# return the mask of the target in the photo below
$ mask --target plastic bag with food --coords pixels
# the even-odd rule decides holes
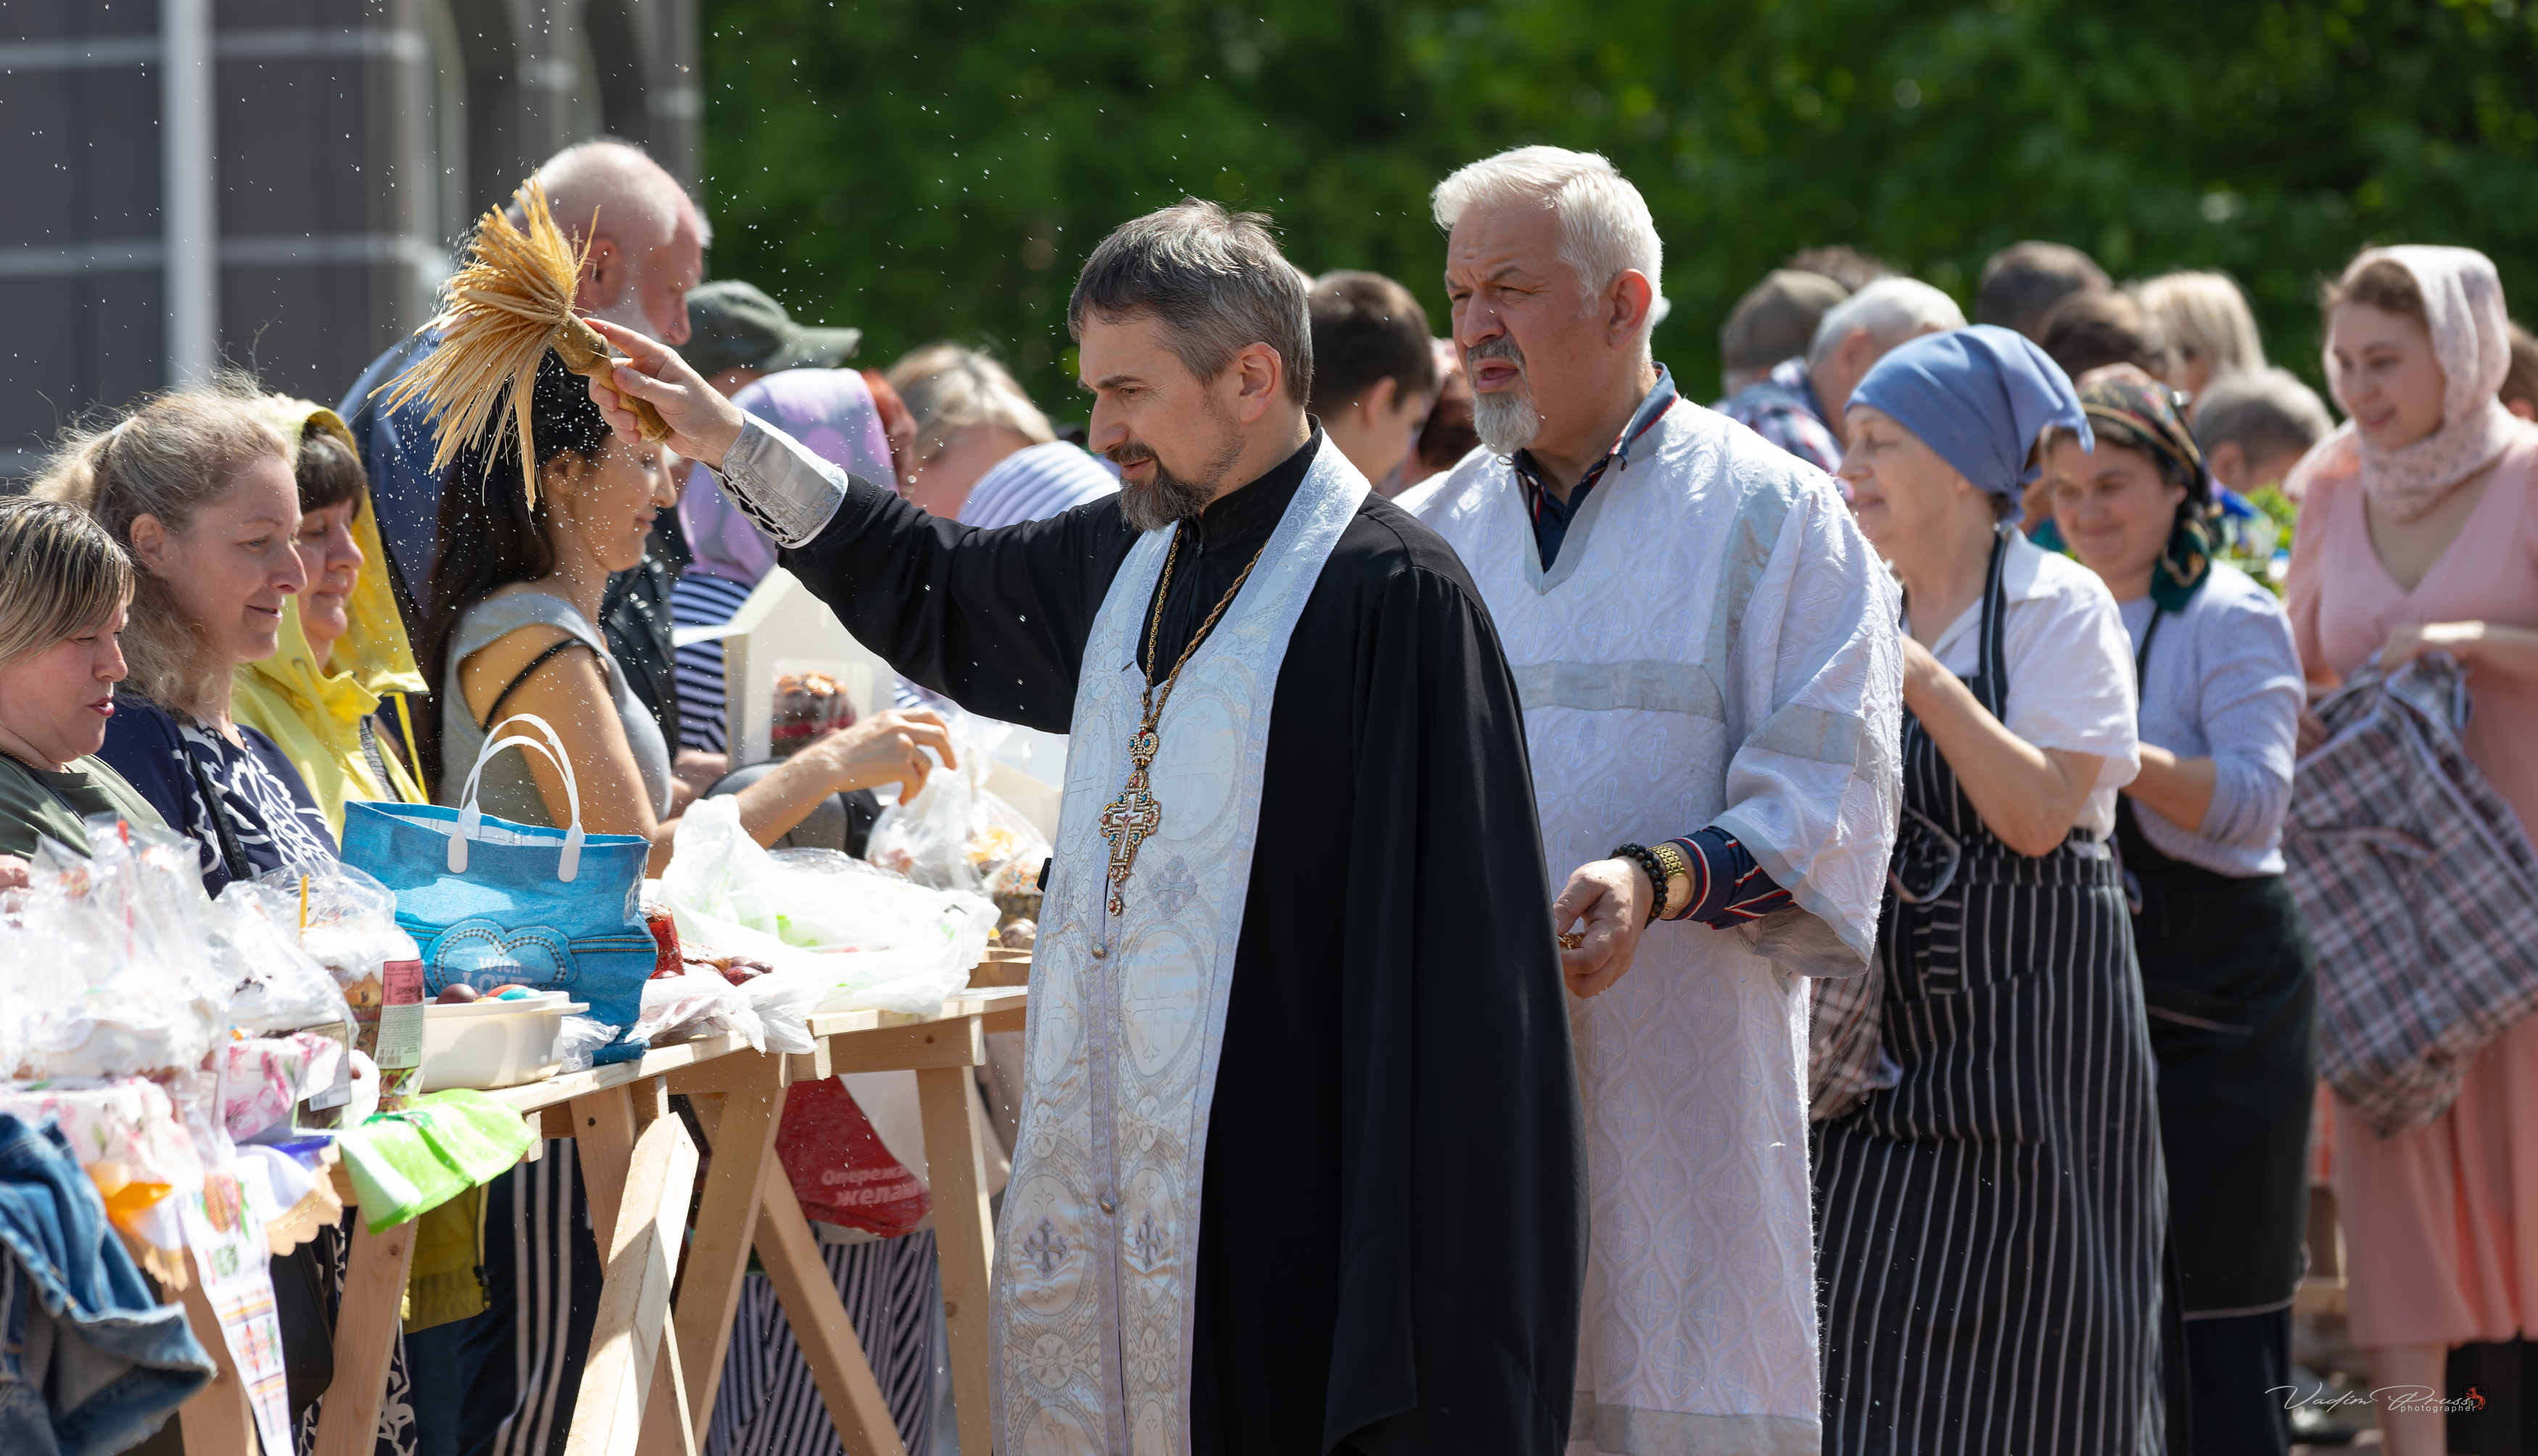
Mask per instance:
[[[767,1050],[766,1026],[742,988],[717,974],[700,969],[669,976],[655,975],[643,987],[640,1013],[631,1034],[654,1047],[718,1035],[740,1035],[757,1051]]]
[[[853,725],[858,720],[848,694],[835,678],[823,672],[809,671],[782,674],[773,685],[769,733],[769,754],[775,760],[785,760],[829,733]]]
[[[870,835],[865,858],[873,864],[933,888],[967,891],[986,895],[1007,915],[1035,915],[1039,867],[1050,851],[1046,840],[1022,813],[984,786],[995,765],[995,751],[1013,731],[1010,726],[956,711],[946,720],[960,767],[932,772],[918,795],[884,810]]]
[[[419,956],[411,938],[396,925],[396,895],[374,877],[354,866],[330,859],[295,862],[255,879],[254,892],[274,918],[299,925],[301,947],[325,967],[354,1006],[376,1005],[383,964]]]
[[[206,949],[212,964],[230,987],[230,1014],[233,1026],[252,1033],[279,1034],[317,1025],[350,1025],[354,1016],[334,976],[302,948],[296,924],[296,909],[291,898],[256,884],[234,882],[209,908]]]
[[[683,819],[673,857],[660,882],[660,899],[673,912],[684,956],[769,966],[768,974],[745,978],[755,1006],[769,1024],[770,1045],[775,1044],[771,1009],[810,994],[819,1008],[872,1007],[908,1012],[930,1010],[965,984],[997,919],[993,905],[974,894],[929,889],[828,850],[791,850],[772,856],[743,830],[734,801],[708,798],[693,806]]]
[[[94,854],[84,858],[47,840],[30,861],[29,887],[13,895],[0,938],[0,1046],[7,1049],[5,1072],[32,1079],[101,1077],[167,1072],[199,1064],[227,1027],[229,988],[205,956],[209,903],[201,893],[199,862],[191,840],[106,819],[89,826]]]

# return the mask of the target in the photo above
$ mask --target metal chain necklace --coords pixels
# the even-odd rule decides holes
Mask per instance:
[[[1110,843],[1106,912],[1114,918],[1124,913],[1123,891],[1142,843],[1159,831],[1163,810],[1149,787],[1149,768],[1159,749],[1158,720],[1182,671],[1234,600],[1265,551],[1265,541],[1205,619],[1159,686],[1151,675],[1159,643],[1161,622],[1182,532],[1176,527],[1152,610],[1146,659],[1149,665],[1141,704],[1140,723],[1128,740],[1133,768],[1121,792],[1105,807],[1098,821],[1101,833]]]

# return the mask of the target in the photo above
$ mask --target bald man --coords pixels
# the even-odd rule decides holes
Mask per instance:
[[[685,294],[701,280],[703,248],[710,242],[710,225],[675,178],[638,148],[613,139],[577,144],[559,153],[536,171],[558,223],[574,244],[589,243],[575,298],[576,309],[677,347],[690,339]],[[409,366],[434,341],[422,335],[401,340],[373,363],[346,395],[339,409],[361,443],[384,543],[418,601],[427,597],[434,560],[438,484],[429,467],[434,442],[417,404],[389,415],[369,408],[371,393]]]

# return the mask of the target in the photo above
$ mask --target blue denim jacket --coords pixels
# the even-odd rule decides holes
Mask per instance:
[[[0,1451],[10,1456],[106,1456],[130,1447],[160,1427],[174,1409],[210,1382],[216,1366],[189,1330],[182,1307],[159,1305],[127,1250],[108,1226],[102,1200],[54,1126],[32,1127],[13,1115],[0,1113]]]

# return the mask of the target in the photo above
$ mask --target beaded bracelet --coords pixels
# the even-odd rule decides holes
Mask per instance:
[[[1668,879],[1663,865],[1655,853],[1646,847],[1636,843],[1626,843],[1614,849],[1608,857],[1631,860],[1638,864],[1647,876],[1653,888],[1653,900],[1647,919],[1650,924],[1660,917],[1666,906],[1668,892]]]

